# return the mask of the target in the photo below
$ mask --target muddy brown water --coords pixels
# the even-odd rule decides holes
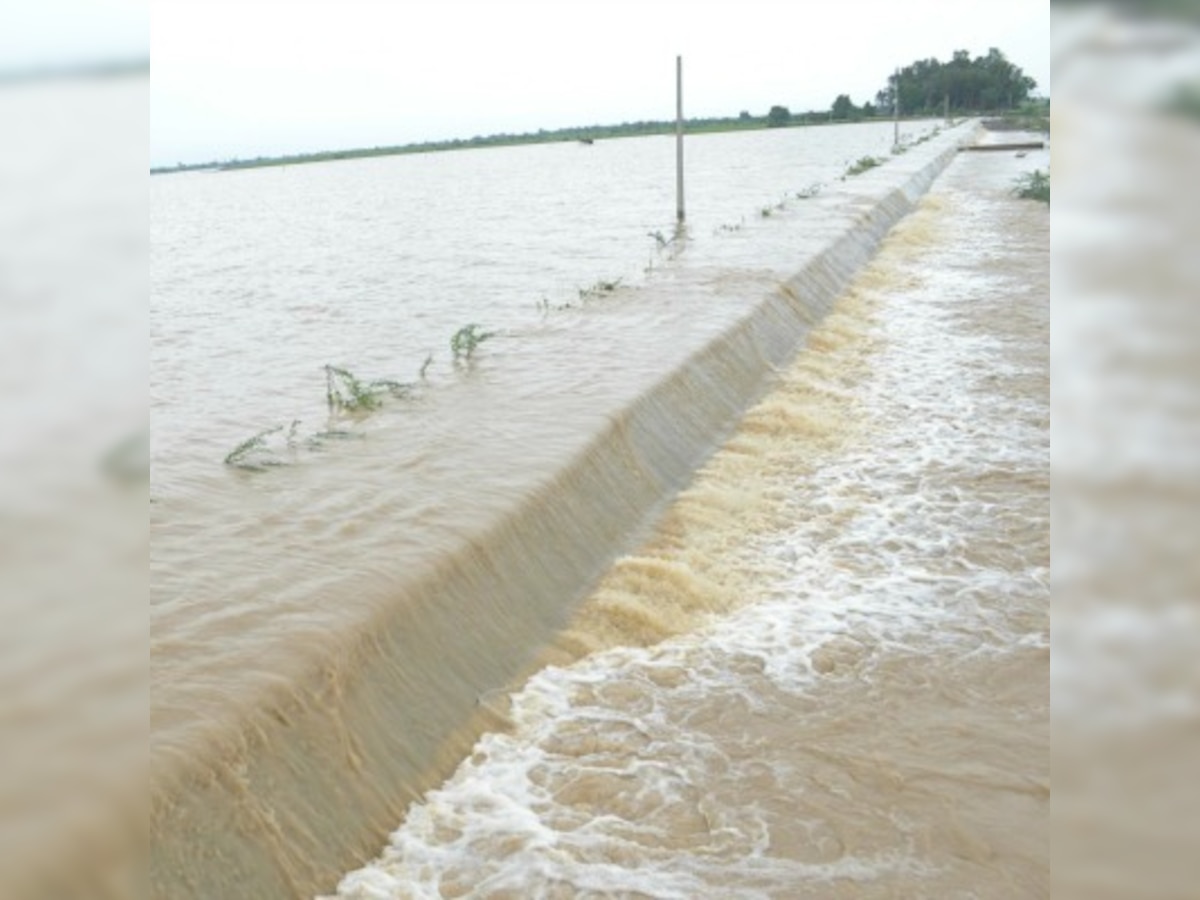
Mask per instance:
[[[338,897],[1049,897],[1049,215],[1045,206],[1010,196],[1012,178],[1046,160],[980,155],[958,159],[809,338],[805,349],[666,513],[651,538],[609,571],[547,655],[550,665],[516,692],[486,698],[505,726],[487,734],[450,779],[414,806],[377,860],[343,878]]]
[[[367,862],[399,824],[384,858],[342,880],[349,896],[702,896],[716,890],[741,896],[887,895],[902,885],[1002,885],[1041,885],[1037,811],[1049,787],[1039,752],[1045,708],[1033,700],[1045,665],[1044,452],[1044,209],[1011,200],[1012,159],[959,160],[832,312],[827,311],[888,230],[954,155],[950,133],[847,183],[830,174],[821,194],[722,224],[715,212],[681,255],[669,252],[611,296],[495,311],[500,333],[467,365],[439,358],[413,399],[367,419],[337,422],[351,439],[318,439],[321,390],[310,399],[293,375],[321,359],[230,344],[211,402],[168,412],[214,321],[197,298],[179,295],[152,328],[169,363],[151,399],[168,417],[155,450],[152,516],[152,889],[161,896],[307,896],[332,889],[339,872]],[[235,333],[311,317],[339,363],[381,313],[379,286],[364,285],[363,322],[323,299],[282,297],[253,309],[254,292],[194,261],[166,273],[157,276],[178,286],[200,271]],[[301,419],[298,444],[273,448],[280,465],[265,473],[226,471],[211,461],[270,417]],[[298,275],[339,278],[334,246],[299,263]],[[397,375],[396,349],[364,352],[364,375]],[[471,310],[438,311],[424,312],[430,335],[447,331]],[[277,180],[263,190],[279,204],[296,202]],[[734,433],[746,403],[774,388]],[[399,345],[418,363],[424,337]],[[727,446],[692,480],[722,434]]]

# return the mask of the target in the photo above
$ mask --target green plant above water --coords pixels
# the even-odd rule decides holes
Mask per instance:
[[[294,420],[286,430],[282,425],[263,430],[243,441],[224,457],[225,465],[247,471],[261,472],[296,461],[297,452],[302,448],[312,451],[322,450],[328,442],[361,439],[364,435],[334,426],[334,416],[345,413],[360,414],[380,409],[386,396],[407,397],[414,389],[414,385],[386,379],[364,381],[345,368],[325,364],[326,384],[326,399],[330,415],[330,423],[325,430],[311,435],[301,443],[298,439],[299,420]],[[433,358],[429,356],[421,368],[422,380]]]
[[[1013,191],[1014,195],[1022,199],[1035,200],[1050,204],[1050,178],[1049,173],[1038,170],[1021,174],[1017,179]]]
[[[389,380],[374,380],[367,382],[359,379],[347,369],[331,365],[325,366],[327,392],[326,397],[330,412],[344,412],[355,413],[372,411],[380,407],[385,396],[406,396],[412,389],[412,385]]]
[[[495,332],[482,331],[479,324],[472,323],[462,327],[451,336],[450,345],[455,361],[470,360],[476,349],[485,341],[495,336]]]

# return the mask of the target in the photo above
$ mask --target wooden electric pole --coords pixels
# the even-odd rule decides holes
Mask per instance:
[[[900,147],[900,71],[897,67],[895,74],[894,101],[894,147]]]
[[[677,56],[676,63],[676,181],[677,207],[677,223],[682,224],[685,219],[683,157],[683,134],[684,130],[683,117],[682,60],[682,56]]]

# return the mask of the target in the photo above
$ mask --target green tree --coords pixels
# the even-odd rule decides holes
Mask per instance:
[[[919,60],[903,68],[899,74],[899,83],[891,76],[886,87],[877,93],[875,101],[879,109],[890,111],[898,89],[901,112],[906,115],[936,115],[942,111],[944,103],[948,100],[951,111],[965,112],[1019,108],[1036,87],[1036,82],[1011,63],[998,48],[990,48],[987,55],[972,59],[968,50],[955,50],[950,60],[944,63],[934,58]]]
[[[831,109],[833,120],[846,120],[857,117],[858,111],[848,94],[841,94],[835,99]]]
[[[788,108],[783,106],[775,105],[770,108],[767,117],[767,123],[768,127],[779,127],[788,125],[791,120],[791,114]]]

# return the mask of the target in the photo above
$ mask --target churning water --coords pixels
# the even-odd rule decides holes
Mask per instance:
[[[1007,896],[1045,888],[1046,720],[1046,215],[1007,196],[1012,158],[962,160],[828,318],[822,313],[885,227],[876,210],[904,211],[896,186],[945,162],[948,134],[845,183],[838,178],[861,155],[887,156],[890,125],[699,137],[689,142],[689,233],[670,242],[669,138],[521,148],[153,179],[151,709],[156,891],[173,896],[307,895],[331,888],[341,868],[366,861],[403,819],[382,859],[342,880],[347,896],[886,896],[912,888]],[[322,365],[414,384],[367,417],[329,414]],[[812,323],[805,351],[676,504],[664,507]],[[238,442],[275,425],[256,472],[221,465]],[[472,321],[496,333],[468,360],[451,360],[449,335]],[[833,243],[837,256],[795,272]]]
[[[1048,213],[1007,194],[1014,174],[1046,162],[1040,154],[1023,164],[1006,155],[960,159],[810,337],[806,349],[676,502],[639,553],[622,558],[591,595],[559,644],[564,655],[591,654],[542,670],[511,698],[510,727],[486,735],[449,781],[414,806],[378,861],[343,878],[339,897],[1033,897],[1049,893],[1049,624]]]

